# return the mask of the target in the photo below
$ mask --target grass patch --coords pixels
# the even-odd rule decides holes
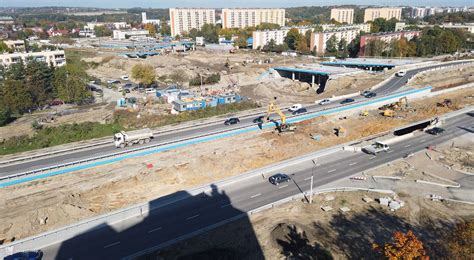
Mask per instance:
[[[137,113],[124,110],[114,112],[114,123],[106,124],[101,124],[97,122],[88,122],[77,124],[68,124],[56,127],[44,127],[36,131],[33,137],[23,136],[11,138],[0,142],[0,155],[12,154],[22,152],[64,144],[109,136],[111,137],[120,130],[136,129],[148,127],[156,127],[216,116],[250,109],[258,107],[254,102],[243,102],[239,103],[222,105],[212,108],[207,108],[195,111],[184,112],[177,115],[151,116],[146,116],[136,117]]]

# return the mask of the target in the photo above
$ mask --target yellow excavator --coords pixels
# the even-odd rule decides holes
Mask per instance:
[[[278,133],[295,131],[296,130],[296,126],[292,124],[286,123],[286,117],[284,114],[278,107],[274,102],[271,102],[268,107],[266,115],[265,115],[263,123],[269,122],[271,113],[276,112],[280,117],[281,121],[280,123],[276,122],[277,127],[275,128],[280,132]],[[273,98],[276,100],[276,97]]]

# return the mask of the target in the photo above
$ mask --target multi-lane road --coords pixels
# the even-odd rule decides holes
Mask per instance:
[[[104,145],[81,150],[64,153],[32,160],[28,160],[13,164],[8,164],[0,167],[0,177],[10,176],[16,174],[63,164],[111,154],[125,150],[136,149],[136,147],[128,147],[120,150],[111,145]],[[155,136],[154,140],[147,145],[152,146],[162,143],[168,143],[197,136],[208,135],[227,130],[232,130],[238,127],[247,126],[254,124],[252,121],[257,115],[241,118],[241,123],[236,126],[225,126],[222,122],[210,124],[202,126],[198,126],[179,131],[175,131],[162,134]],[[414,75],[422,71],[446,65],[440,64],[427,67],[410,70],[409,69],[404,77],[393,77],[384,84],[375,90],[378,96],[389,94],[399,89],[406,84],[407,80]],[[322,106],[314,104],[306,107],[309,113],[318,111],[329,108],[340,106],[338,99],[329,104]],[[355,97],[356,101],[366,99],[363,97]],[[456,63],[464,63],[467,61],[460,61]]]
[[[147,249],[223,221],[268,204],[309,190],[311,176],[314,175],[314,187],[318,187],[400,158],[412,153],[420,151],[430,145],[434,145],[445,142],[460,135],[467,134],[473,135],[474,123],[473,111],[446,120],[443,127],[447,130],[443,135],[435,136],[424,133],[419,133],[412,137],[391,145],[391,150],[376,156],[342,151],[319,158],[317,167],[313,166],[311,160],[294,165],[260,176],[251,177],[214,189],[206,195],[190,196],[159,208],[153,211],[147,217],[127,219],[103,228],[93,230],[75,238],[41,248],[45,254],[44,259],[118,259],[142,252]],[[292,176],[291,182],[277,186],[270,184],[267,178],[278,171]],[[171,196],[183,197],[183,191]],[[151,203],[156,205],[162,203],[159,199]]]

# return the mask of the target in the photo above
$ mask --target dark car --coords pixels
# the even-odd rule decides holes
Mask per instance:
[[[443,133],[444,132],[446,131],[442,128],[436,127],[433,128],[426,131],[426,132],[432,135],[438,135]]]
[[[227,120],[223,123],[226,125],[231,125],[235,124],[240,123],[240,120],[237,118],[231,118]]]
[[[255,123],[262,123],[264,119],[264,116],[260,116],[254,119],[253,120],[252,122]]]
[[[280,173],[274,175],[269,178],[269,182],[273,184],[274,185],[279,185],[280,183],[289,182],[291,179],[288,175]]]
[[[365,96],[365,98],[372,98],[377,96],[377,94],[373,92],[369,92],[371,93],[367,93]]]
[[[124,91],[126,93],[131,93],[130,89],[129,88],[125,88]]]
[[[292,112],[293,115],[304,113],[308,112],[307,111],[307,109],[305,108],[301,108],[297,110]]]
[[[339,103],[341,104],[345,104],[349,103],[354,102],[354,99],[350,98],[348,98],[343,100]]]
[[[361,96],[365,96],[364,97],[368,94],[373,92],[367,90],[363,92],[362,91]]]
[[[5,257],[4,260],[41,260],[43,256],[43,252],[40,250],[36,250],[38,251],[29,251],[19,252],[9,256]]]

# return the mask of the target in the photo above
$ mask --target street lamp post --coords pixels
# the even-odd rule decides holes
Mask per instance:
[[[313,190],[313,186],[314,172],[314,168],[315,168],[317,164],[314,158],[312,161],[313,165],[312,170],[311,182],[310,189],[310,198],[309,203],[312,204]]]

